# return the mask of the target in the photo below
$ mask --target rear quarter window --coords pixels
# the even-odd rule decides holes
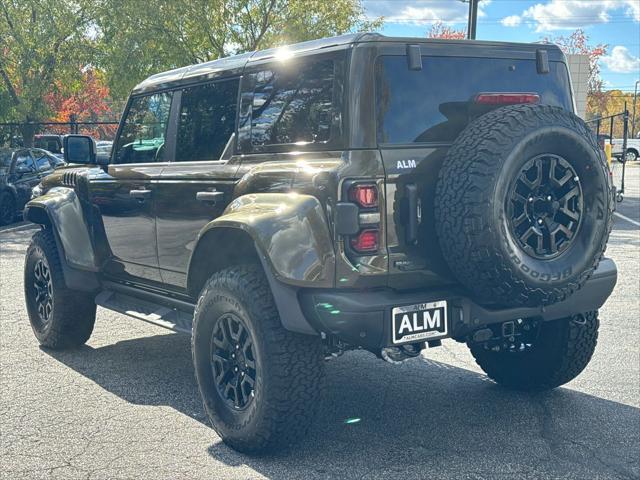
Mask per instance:
[[[242,106],[239,124],[240,145],[243,152],[259,152],[285,145],[327,145],[335,138],[339,136],[339,108],[336,104],[339,90],[336,86],[336,72],[338,61],[327,59],[315,61],[306,61],[287,66],[277,66],[247,75],[243,81]]]
[[[437,143],[451,143],[478,112],[473,101],[477,94],[484,92],[527,92],[540,94],[540,103],[572,110],[572,103],[566,66],[560,62],[550,62],[550,73],[538,75],[535,60],[524,60],[465,57],[423,57],[423,69],[419,71],[408,70],[406,56],[381,56],[376,63],[376,113],[378,143],[386,144]]]

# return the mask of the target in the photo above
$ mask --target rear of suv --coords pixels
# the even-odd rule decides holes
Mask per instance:
[[[28,252],[25,267],[25,294],[30,320],[38,340],[48,348],[63,348],[87,342],[94,324],[96,305],[191,335],[195,373],[208,417],[223,440],[240,451],[253,452],[289,444],[306,432],[320,393],[324,360],[351,349],[363,348],[389,362],[399,363],[448,338],[467,343],[479,365],[498,383],[525,390],[551,389],[572,380],[587,364],[596,345],[599,309],[616,283],[616,266],[603,255],[611,226],[613,194],[604,156],[591,130],[575,115],[565,58],[556,46],[395,38],[359,33],[247,54],[154,75],[137,86],[131,94],[108,163],[96,156],[95,144],[89,137],[67,136],[64,149],[68,167],[45,179],[24,217],[42,225]]]

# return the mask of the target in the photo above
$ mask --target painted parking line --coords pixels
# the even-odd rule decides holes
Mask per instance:
[[[0,234],[5,233],[10,233],[17,232],[25,230],[34,229],[39,227],[38,225],[31,223],[27,223],[29,224],[23,224],[15,227],[9,228],[0,229]]]
[[[639,222],[628,217],[617,212],[614,212],[614,215],[636,226],[640,227],[640,222]]]

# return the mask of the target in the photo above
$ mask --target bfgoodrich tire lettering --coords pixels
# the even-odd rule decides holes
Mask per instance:
[[[518,105],[498,109],[479,118],[465,129],[448,152],[438,178],[435,209],[437,234],[445,259],[454,274],[480,302],[519,306],[547,305],[565,299],[584,284],[596,268],[604,252],[612,224],[612,201],[606,161],[594,135],[583,121],[571,113],[556,107],[533,105]],[[522,173],[528,162],[542,157],[555,157],[554,165],[568,165],[577,178],[571,181],[580,193],[580,205],[565,209],[565,213],[576,216],[575,225],[565,220],[567,231],[571,230],[571,241],[564,242],[561,250],[545,255],[545,248],[533,249],[524,245],[521,236],[513,229],[514,215],[511,202],[514,197],[514,182]],[[546,185],[561,181],[565,167],[554,167],[553,176],[548,173],[552,167],[545,166],[545,178],[531,195],[542,202],[538,210],[527,211],[535,221],[551,221],[553,230],[557,226],[568,192],[545,191]],[[545,218],[534,218],[539,214]]]
[[[213,427],[226,444],[242,452],[255,452],[282,447],[294,442],[305,434],[315,412],[323,370],[322,346],[319,337],[296,334],[285,330],[282,326],[269,287],[260,268],[253,264],[227,269],[212,276],[205,286],[199,298],[194,316],[192,343],[192,352],[196,376],[206,412]],[[212,336],[219,321],[231,322],[237,325],[240,321],[250,337],[252,353],[244,352],[244,358],[250,358],[246,374],[252,376],[253,391],[244,390],[241,395],[243,402],[234,402],[234,395],[224,395],[225,390],[217,387],[215,369],[219,362],[212,362],[211,351]],[[221,351],[214,351],[215,355],[224,354],[226,347]],[[242,348],[247,342],[239,342]]]

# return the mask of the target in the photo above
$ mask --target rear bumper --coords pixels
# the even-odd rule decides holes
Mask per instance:
[[[611,259],[603,259],[592,276],[582,288],[564,301],[545,307],[490,308],[481,306],[473,301],[460,290],[436,290],[405,292],[399,292],[389,289],[366,291],[304,290],[299,293],[301,307],[308,322],[318,331],[334,335],[345,343],[376,351],[391,344],[391,311],[393,307],[444,300],[448,301],[448,314],[449,336],[457,340],[463,340],[471,333],[486,325],[524,318],[536,317],[546,321],[600,308],[610,295],[617,281],[617,267]]]

